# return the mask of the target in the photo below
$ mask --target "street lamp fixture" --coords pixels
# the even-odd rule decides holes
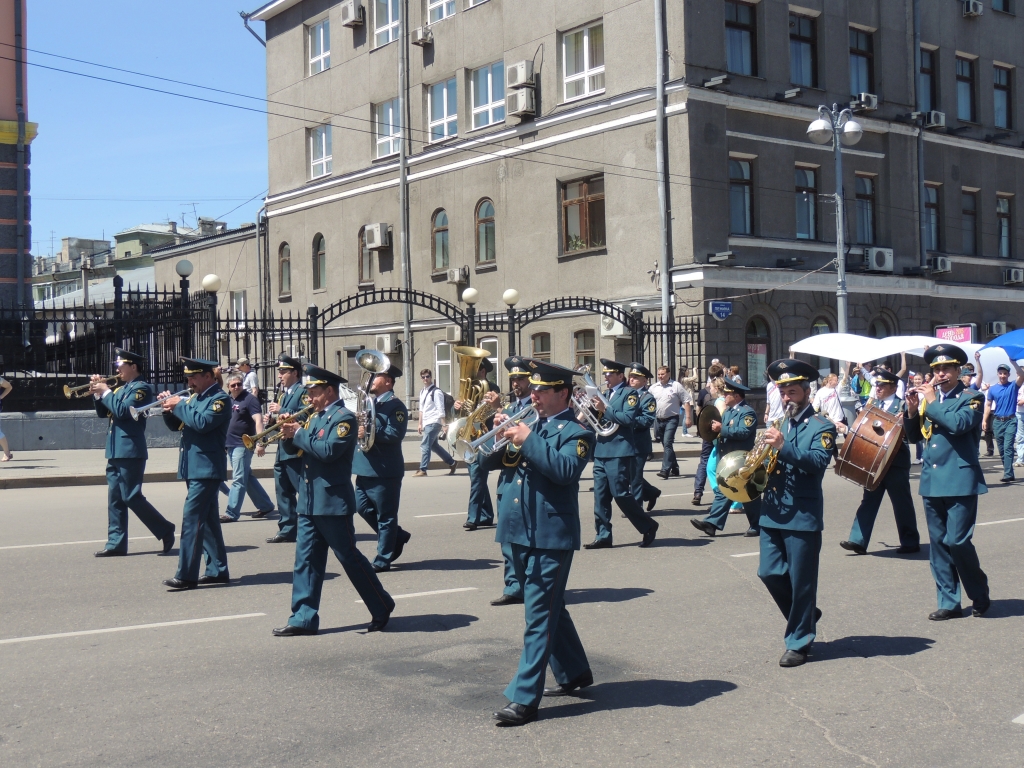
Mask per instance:
[[[178,275],[183,278],[188,278],[193,273],[194,269],[192,262],[186,259],[182,259],[177,262],[175,266],[175,270]]]
[[[507,315],[508,341],[508,353],[511,357],[516,354],[516,334],[517,320],[515,306],[521,297],[517,289],[509,288],[502,295],[503,302],[508,306]]]
[[[520,298],[519,292],[515,288],[510,288],[503,293],[502,299],[505,304],[510,307],[514,307],[518,302]]]
[[[222,285],[221,279],[215,274],[207,274],[202,281],[202,288],[210,294],[216,294],[220,289]]]
[[[467,304],[471,306],[475,305],[479,299],[479,291],[474,288],[467,288],[462,295],[462,300]]]

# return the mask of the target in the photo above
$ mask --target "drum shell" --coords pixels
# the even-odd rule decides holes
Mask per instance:
[[[893,414],[873,405],[867,405],[854,422],[836,459],[835,470],[836,474],[870,491],[877,489],[900,449],[903,439],[903,429],[902,414]]]

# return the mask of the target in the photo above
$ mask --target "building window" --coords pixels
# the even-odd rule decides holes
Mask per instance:
[[[606,244],[605,221],[605,200],[603,175],[561,185],[562,187],[563,237],[563,252],[570,252],[602,247]]]
[[[382,46],[398,38],[400,22],[400,0],[375,0],[375,47]]]
[[[313,75],[330,68],[330,44],[329,21],[327,19],[308,27],[309,74]]]
[[[452,393],[451,345],[445,342],[435,344],[435,383],[439,389],[450,394]]]
[[[311,129],[309,134],[310,138],[311,178],[317,178],[330,174],[332,170],[332,151],[331,128],[329,124]]]
[[[359,229],[357,248],[359,256],[358,281],[359,284],[373,283],[372,260],[372,252],[367,246],[365,234],[365,226]]]
[[[753,317],[748,321],[745,332],[746,350],[746,384],[751,387],[763,387],[765,382],[765,373],[771,350],[769,329],[767,324],[761,317]]]
[[[1009,69],[1004,67],[994,67],[994,126],[1001,128],[1008,129],[1012,127],[1011,122],[1012,111],[1011,106],[1011,73]]]
[[[797,168],[795,172],[795,180],[796,190],[795,194],[796,208],[796,238],[812,240],[817,239],[816,216],[817,193],[816,188],[816,169]]]
[[[849,28],[850,52],[850,80],[851,94],[856,98],[861,93],[873,93],[873,34],[854,28]]]
[[[1013,13],[1012,6],[1012,0],[992,0],[992,9],[996,11],[1001,11],[1005,13]]]
[[[810,87],[817,87],[816,46],[816,19],[790,14],[789,18],[790,36],[791,84]]]
[[[322,235],[318,234],[314,238],[312,252],[312,267],[313,291],[326,289],[326,266],[325,239]]]
[[[1010,204],[1011,202],[1009,196],[999,196],[997,199],[997,207],[996,211],[997,221],[998,253],[999,257],[1006,258],[1010,258],[1012,254],[1012,222]]]
[[[856,242],[860,244],[871,245],[875,244],[875,183],[873,178],[857,175],[855,184],[856,198]]]
[[[931,185],[925,185],[925,205],[927,228],[927,238],[926,249],[930,251],[939,251],[939,234],[940,230],[939,221],[939,210],[938,187]]]
[[[279,248],[279,293],[282,295],[290,295],[291,291],[290,247],[288,243],[282,243]]]
[[[957,99],[957,116],[960,121],[975,122],[974,85],[974,62],[968,59],[956,57]]]
[[[820,377],[826,377],[832,370],[832,362],[830,358],[814,356],[812,363],[818,371]],[[832,333],[832,329],[830,324],[825,318],[817,318],[811,326],[810,335],[813,336]]]
[[[455,14],[455,4],[454,0],[428,0],[428,7],[429,23],[434,23]]]
[[[578,331],[573,334],[573,339],[575,366],[578,367],[584,365],[589,366],[592,374],[594,373],[596,364],[596,336],[595,331],[591,329]]]
[[[550,361],[551,357],[551,337],[549,333],[538,333],[531,336],[531,357],[537,360]]]
[[[440,209],[435,214],[432,221],[432,233],[431,240],[433,269],[437,271],[446,270],[450,264],[448,219],[445,209]]]
[[[751,161],[730,159],[729,164],[730,188],[730,233],[735,234],[748,235],[752,234],[752,166]]]
[[[972,192],[962,192],[962,217],[961,221],[962,237],[962,253],[966,255],[975,255],[977,251],[977,195]]]
[[[921,111],[928,112],[937,109],[938,99],[937,101],[936,87],[937,79],[935,65],[935,54],[932,50],[921,49],[921,64],[919,85],[920,91]]]
[[[497,385],[497,372],[499,367],[498,362],[499,346],[497,338],[492,337],[490,338],[484,338],[479,341],[479,347],[488,351],[488,359],[491,364],[491,369],[487,374],[487,380],[492,384]]]
[[[727,68],[729,72],[745,75],[757,75],[756,54],[756,7],[750,4],[733,0],[727,0],[725,4],[725,16],[727,59]]]
[[[397,98],[374,106],[374,131],[376,142],[376,158],[382,158],[400,152],[401,131],[399,102]]]
[[[446,81],[430,86],[428,94],[429,130],[429,141],[433,142],[441,140],[447,137],[457,135],[457,116],[456,79],[452,78]]]
[[[476,252],[476,260],[478,264],[491,263],[495,261],[496,253],[495,213],[492,201],[485,198],[478,203],[475,216],[477,237]]]
[[[244,321],[246,317],[246,290],[239,291],[230,291],[231,315],[236,321],[240,320]]]
[[[563,37],[563,66],[564,100],[568,101],[586,96],[604,92],[605,86],[603,36],[603,24],[598,23],[585,28],[565,33]]]
[[[500,61],[474,70],[471,74],[471,82],[472,122],[474,129],[500,122],[505,121],[504,62]]]

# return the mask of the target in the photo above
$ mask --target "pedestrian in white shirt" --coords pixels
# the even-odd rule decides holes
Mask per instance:
[[[455,474],[456,461],[439,445],[438,439],[446,417],[444,392],[433,383],[431,369],[424,369],[419,373],[424,386],[419,395],[419,417],[418,432],[422,435],[421,446],[421,460],[419,470],[412,476],[417,477],[426,476],[431,452],[436,453],[449,468],[449,474]]]
[[[845,415],[839,398],[838,387],[838,376],[833,373],[827,376],[815,394],[812,404],[815,410],[837,425],[838,430],[842,433],[846,432]]]
[[[664,479],[670,476],[678,476],[680,472],[673,446],[681,415],[685,414],[685,429],[692,425],[692,399],[689,391],[678,382],[673,379],[669,370],[665,365],[657,368],[657,382],[649,387],[649,391],[655,398],[657,404],[656,419],[654,427],[654,440],[661,443],[664,450],[661,470],[656,474]]]

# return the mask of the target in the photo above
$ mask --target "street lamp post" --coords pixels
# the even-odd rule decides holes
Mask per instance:
[[[209,309],[209,317],[210,329],[209,334],[210,354],[209,359],[219,363],[219,355],[217,351],[217,295],[222,283],[220,278],[215,274],[209,274],[202,279],[202,287],[207,293]]]
[[[468,325],[466,342],[467,346],[475,346],[475,305],[479,298],[479,291],[471,287],[465,290],[462,295],[462,300],[468,305],[467,310]]]
[[[508,308],[507,312],[508,334],[508,355],[512,356],[516,354],[516,313],[515,306],[518,302],[520,298],[520,294],[516,289],[510,288],[503,293],[503,300]]]
[[[188,278],[193,272],[193,265],[188,259],[182,259],[175,264],[175,271],[180,277],[180,313],[182,332],[182,352],[184,356],[189,357],[193,355],[191,334],[192,330],[191,313],[189,295],[189,282]]]

